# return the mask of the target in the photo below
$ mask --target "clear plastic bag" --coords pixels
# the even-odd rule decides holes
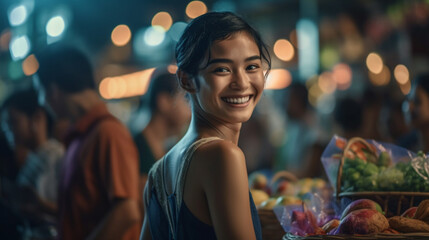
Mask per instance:
[[[316,234],[323,234],[321,227],[332,219],[335,218],[336,206],[334,201],[331,200],[332,192],[329,193],[330,198],[326,197],[327,192],[313,192],[311,193],[307,193],[301,205],[278,206],[273,209],[276,216],[284,230],[286,232],[299,236],[304,236]]]
[[[322,155],[321,160],[330,183],[337,192],[337,188],[338,172],[341,160],[344,156],[344,161],[341,178],[341,192],[383,191],[400,191],[423,192],[429,191],[429,161],[426,155],[420,152],[417,154],[404,148],[388,143],[379,142],[372,140],[364,140],[370,149],[360,148],[362,146],[346,148],[349,142],[345,139],[335,135],[325,149]]]

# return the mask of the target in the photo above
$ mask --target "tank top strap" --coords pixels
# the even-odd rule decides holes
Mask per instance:
[[[201,146],[207,143],[217,140],[221,140],[221,138],[217,137],[210,137],[206,138],[202,138],[196,141],[192,144],[190,146],[185,153],[180,167],[177,176],[175,189],[176,201],[176,208],[179,212],[181,205],[183,201],[183,197],[184,187],[188,169],[190,165],[191,160],[196,150]]]
[[[174,233],[174,222],[175,220],[172,215],[171,210],[169,206],[168,200],[168,196],[167,192],[165,188],[164,173],[164,157],[158,161],[155,162],[155,163],[149,172],[148,177],[150,179],[154,189],[155,189],[157,199],[166,216],[169,223],[169,226],[171,233]],[[149,199],[146,199],[147,202],[149,202]]]

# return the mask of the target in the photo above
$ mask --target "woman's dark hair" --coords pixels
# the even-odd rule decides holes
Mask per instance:
[[[53,117],[45,108],[38,103],[38,95],[36,91],[31,88],[26,89],[17,90],[12,93],[6,98],[1,107],[0,112],[6,111],[10,109],[14,109],[25,114],[26,116],[31,117],[38,111],[41,110],[46,115],[47,121],[48,136],[50,136],[52,132],[54,122]]]
[[[190,22],[184,31],[176,46],[175,53],[178,69],[195,76],[198,72],[200,64],[203,60],[207,51],[215,40],[223,40],[238,32],[247,32],[252,36],[259,49],[262,60],[266,62],[268,66],[268,71],[271,67],[271,61],[269,52],[267,46],[262,40],[258,32],[248,24],[245,20],[231,12],[210,12],[196,18]]]
[[[88,89],[95,89],[95,85],[91,63],[86,55],[81,51],[74,47],[60,43],[54,43],[36,53],[36,57],[39,63],[39,68],[37,74],[42,85],[47,89],[48,89],[54,84],[59,87],[63,91],[69,93],[76,93]]]
[[[178,82],[175,74],[172,74],[165,70],[161,69],[156,71],[152,74],[150,83],[148,91],[146,95],[148,106],[151,113],[156,112],[158,107],[157,104],[157,98],[160,94],[165,93],[169,94],[171,96],[175,95],[178,90],[179,90],[178,86]]]

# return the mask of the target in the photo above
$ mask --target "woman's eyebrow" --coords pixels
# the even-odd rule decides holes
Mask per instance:
[[[256,55],[249,57],[245,59],[245,61],[260,60],[261,58],[261,56],[259,55]]]
[[[224,58],[215,58],[217,59],[212,59],[207,63],[207,67],[208,66],[215,63],[233,63],[233,60]],[[258,60],[262,58],[258,55],[254,55],[254,56],[249,57],[245,59],[246,63],[247,61]]]
[[[217,59],[212,59],[207,63],[207,67],[208,66],[215,63],[230,63],[234,62],[230,59],[220,58],[215,58]]]

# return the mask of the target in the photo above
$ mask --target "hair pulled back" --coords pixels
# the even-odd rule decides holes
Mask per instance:
[[[230,12],[210,12],[196,18],[190,22],[184,31],[176,46],[175,53],[178,69],[183,71],[188,74],[195,76],[198,72],[201,64],[208,50],[210,58],[210,48],[214,41],[226,39],[235,33],[240,32],[247,32],[254,40],[259,50],[262,60],[266,62],[268,67],[267,74],[271,67],[271,58],[267,46],[262,40],[259,33],[240,17]]]

